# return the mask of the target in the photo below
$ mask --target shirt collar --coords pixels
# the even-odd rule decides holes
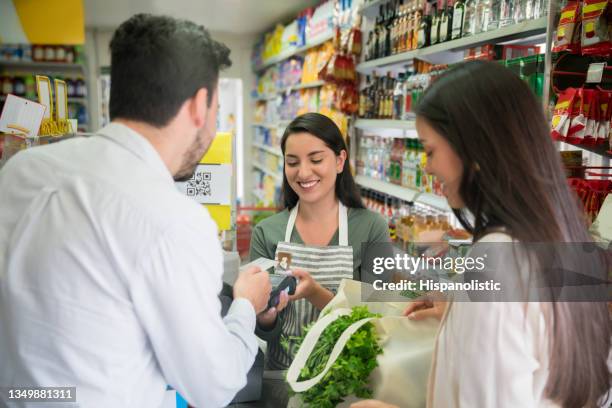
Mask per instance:
[[[149,166],[155,169],[158,174],[174,185],[174,180],[170,172],[166,166],[158,152],[148,140],[140,134],[127,126],[117,122],[112,122],[96,132],[97,134],[113,141],[129,151],[143,161]]]

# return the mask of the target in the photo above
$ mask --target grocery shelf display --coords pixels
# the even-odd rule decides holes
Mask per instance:
[[[590,65],[596,62],[610,62],[610,53],[597,56],[598,47],[591,42],[587,53],[580,53],[569,41],[571,35],[557,32],[555,23],[566,2],[539,0],[443,0],[435,1],[413,0],[373,0],[353,3],[351,13],[352,22],[359,21],[361,48],[353,67],[348,62],[345,68],[362,74],[354,79],[357,83],[356,110],[346,114],[346,127],[340,126],[349,141],[351,161],[359,186],[383,196],[389,206],[396,199],[448,214],[452,223],[453,217],[436,181],[424,172],[427,158],[419,151],[413,109],[430,83],[456,63],[472,60],[494,61],[507,67],[527,83],[553,121],[563,112],[553,109],[560,94],[568,106],[578,105],[575,116],[595,98],[602,113],[612,93],[612,72],[605,66],[597,96],[581,88]],[[333,111],[338,93],[334,88],[338,82],[321,64],[329,59],[340,42],[331,32],[327,42],[308,41],[256,60],[255,68],[258,80],[253,96],[255,107],[253,152],[259,159],[254,166],[258,197],[266,197],[265,205],[278,203],[280,179],[272,175],[282,173],[282,159],[279,147],[280,137],[288,121],[307,111]],[[584,152],[580,166],[594,168],[583,173],[586,179],[606,179],[611,155],[609,124],[612,109],[600,114],[601,129],[597,138],[556,137],[560,152],[570,151],[575,146]],[[277,38],[277,49],[284,35],[278,27],[267,39]],[[561,23],[565,30],[574,28],[561,13]],[[570,180],[571,185],[584,189],[591,185]],[[339,20],[337,15],[329,18],[330,26]],[[606,183],[598,183],[597,188],[607,187]],[[346,33],[337,38],[346,39]]]
[[[31,100],[36,100],[35,75],[46,75],[52,79],[60,79],[66,82],[68,98],[68,118],[78,119],[78,131],[83,132],[90,131],[88,88],[84,62],[84,52],[81,46],[64,45],[18,44],[0,44],[0,111],[8,93]]]

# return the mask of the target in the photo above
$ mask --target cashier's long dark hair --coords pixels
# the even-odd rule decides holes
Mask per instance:
[[[464,226],[473,233],[476,241],[495,227],[504,227],[513,238],[525,243],[580,242],[591,242],[576,199],[568,186],[558,153],[549,134],[549,128],[541,105],[529,88],[518,76],[498,64],[478,61],[462,64],[439,77],[426,91],[415,110],[419,118],[423,119],[448,141],[463,163],[463,174],[459,191],[466,208],[454,211]],[[607,305],[602,302],[554,302],[546,305],[547,331],[550,335],[550,359],[549,376],[545,392],[548,398],[565,407],[595,406],[610,388],[610,373],[606,363],[610,350],[611,329]]]
[[[342,150],[346,151],[347,155],[342,172],[337,175],[335,186],[335,192],[338,199],[341,202],[348,208],[364,208],[360,194],[350,170],[349,156],[347,146],[337,125],[327,116],[317,113],[311,112],[299,116],[290,123],[285,130],[281,142],[281,148],[284,156],[286,142],[289,136],[296,133],[306,132],[320,139],[334,152],[336,156],[340,155]],[[283,170],[282,199],[284,207],[291,210],[297,203],[299,199],[298,195],[290,186],[287,180],[285,172]]]

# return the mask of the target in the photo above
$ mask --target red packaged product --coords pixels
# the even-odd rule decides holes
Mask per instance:
[[[599,108],[598,115],[599,115],[595,138],[595,144],[602,144],[606,142],[610,131],[610,107],[612,100],[612,92],[608,91],[600,91],[598,97],[598,104]]]
[[[597,138],[597,131],[600,107],[599,106],[599,98],[600,92],[597,90],[585,90],[585,95],[583,99],[583,109],[587,119],[585,128],[582,134],[582,144],[591,145],[595,145]]]
[[[608,12],[609,4],[608,0],[584,0],[582,12],[581,46],[583,55],[609,55],[612,51],[612,45],[608,28]]]
[[[556,140],[565,141],[568,135],[571,119],[571,112],[574,106],[574,101],[576,97],[577,90],[574,88],[568,88],[559,94],[553,115],[551,135]]]
[[[589,93],[583,88],[578,88],[576,93],[572,107],[570,111],[570,124],[566,140],[567,143],[576,144],[580,144],[582,141],[587,122],[587,112],[589,105],[584,103],[584,99],[589,97]]]
[[[553,52],[559,52],[563,51],[578,52],[580,47],[580,29],[581,11],[580,7],[581,3],[577,1],[570,1],[562,11],[561,14],[554,45]]]

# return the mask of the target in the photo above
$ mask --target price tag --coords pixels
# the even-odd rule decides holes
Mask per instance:
[[[588,69],[586,83],[601,83],[603,75],[604,70],[607,64],[604,62],[600,63],[591,63]]]

